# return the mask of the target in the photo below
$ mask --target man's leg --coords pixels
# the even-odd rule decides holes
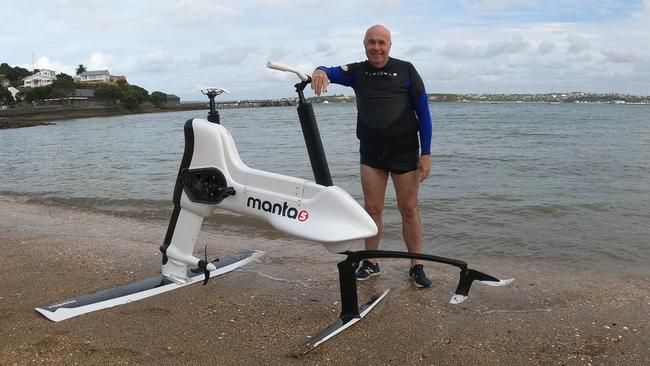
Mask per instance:
[[[404,241],[409,252],[421,253],[422,247],[422,231],[418,208],[418,194],[419,182],[418,171],[414,170],[403,174],[391,174],[396,194],[398,206],[402,219],[402,232]],[[411,267],[421,263],[421,260],[411,259]]]
[[[388,178],[388,172],[362,164],[360,168],[361,181],[364,197],[364,207],[376,224],[378,229],[377,235],[370,238],[365,239],[365,250],[377,250],[379,247],[379,243],[382,231],[382,213],[384,206],[385,195]],[[377,263],[374,258],[372,262]]]
[[[399,210],[402,217],[402,230],[405,243],[409,252],[417,253],[421,253],[422,247],[422,232],[418,209],[417,200],[419,184],[419,178],[418,169],[404,174],[390,174],[395,187]],[[409,276],[414,282],[416,287],[421,288],[430,288],[433,282],[427,277],[419,260],[412,259],[409,272]]]

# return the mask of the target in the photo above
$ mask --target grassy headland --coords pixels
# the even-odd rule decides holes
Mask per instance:
[[[167,112],[190,110],[208,110],[206,103],[189,103],[175,104],[159,107],[146,103],[134,110],[130,110],[120,105],[113,106],[93,105],[79,106],[81,105],[69,105],[45,107],[22,109],[23,108],[9,109],[0,111],[0,129],[27,127],[52,124],[56,121],[70,119],[93,117],[113,116],[133,114]]]

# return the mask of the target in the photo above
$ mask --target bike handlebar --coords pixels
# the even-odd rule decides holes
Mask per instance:
[[[297,75],[302,81],[307,82],[310,80],[310,77],[304,74],[296,69],[292,67],[280,64],[272,61],[268,61],[266,65],[268,68],[281,71],[287,72],[291,72]]]

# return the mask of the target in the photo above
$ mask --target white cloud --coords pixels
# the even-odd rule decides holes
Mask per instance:
[[[572,33],[567,36],[567,40],[569,44],[568,49],[571,53],[577,54],[586,50],[591,46],[587,40],[587,39],[577,34]]]
[[[432,51],[431,47],[419,45],[415,46],[413,46],[409,48],[405,51],[405,55],[412,56],[423,53],[431,53]]]
[[[507,54],[516,53],[525,49],[530,45],[519,36],[515,36],[510,39],[502,40],[492,41],[488,43],[485,52],[485,57],[491,57],[498,56],[503,54]]]
[[[36,69],[43,69],[52,70],[58,73],[65,73],[69,75],[73,74],[71,71],[75,68],[68,64],[63,61],[57,60],[51,60],[46,56],[38,56],[34,61],[33,65],[29,64],[15,65],[29,70]]]
[[[96,51],[89,56],[87,64],[84,65],[88,71],[97,70],[110,70],[113,65],[113,57],[102,52]]]
[[[199,66],[203,67],[208,66],[228,65],[231,66],[242,64],[249,56],[257,54],[258,52],[256,48],[247,46],[243,47],[239,45],[234,47],[227,47],[201,53],[199,59]]]
[[[453,58],[491,58],[503,55],[516,53],[524,50],[529,47],[529,43],[523,40],[520,36],[517,35],[509,39],[487,41],[483,40],[478,41],[474,41],[470,44],[465,41],[448,42],[440,51],[441,54]]]
[[[187,0],[172,0],[168,8],[164,6],[165,1],[161,2],[163,13],[168,13],[173,19],[180,23],[187,24],[192,24],[205,26],[206,37],[210,36],[211,32],[219,33],[219,27],[231,22],[239,19],[243,11],[232,6],[232,2],[220,0],[203,1]]]
[[[545,55],[551,52],[555,49],[555,45],[552,43],[545,41],[544,41],[538,45],[538,53],[542,55]]]
[[[538,6],[541,0],[463,0],[461,2],[465,11],[480,12],[497,12],[515,8],[526,8]]]

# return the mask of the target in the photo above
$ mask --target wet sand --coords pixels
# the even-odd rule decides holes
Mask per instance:
[[[489,263],[466,257],[471,267],[502,277],[516,277],[514,284],[496,289],[475,283],[470,298],[460,305],[447,304],[457,281],[456,268],[427,265],[428,274],[437,280],[431,290],[416,290],[407,279],[404,260],[383,261],[384,275],[360,284],[359,296],[362,303],[377,292],[392,290],[364,319],[311,352],[303,353],[301,346],[313,335],[334,321],[340,311],[336,263],[343,258],[316,246],[290,251],[292,244],[281,238],[271,240],[231,237],[212,229],[201,233],[200,243],[209,243],[208,252],[222,255],[242,249],[259,249],[268,252],[259,261],[210,281],[207,286],[194,285],[148,299],[54,323],[34,311],[34,307],[158,274],[161,258],[157,249],[164,237],[167,223],[120,217],[65,208],[24,203],[0,196],[0,338],[0,365],[232,365],[237,364],[304,365],[646,365],[650,363],[650,276],[607,272],[607,268],[595,268],[590,271],[555,268],[529,260],[496,259]]]

